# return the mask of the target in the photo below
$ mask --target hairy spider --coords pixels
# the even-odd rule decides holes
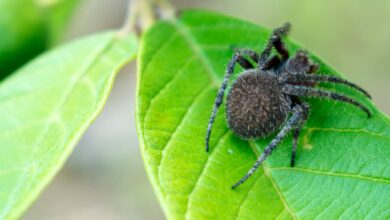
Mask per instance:
[[[227,97],[226,108],[226,117],[229,128],[242,139],[254,139],[266,137],[278,130],[280,130],[275,137],[269,144],[246,175],[233,185],[232,189],[237,187],[249,178],[289,132],[293,132],[291,166],[294,166],[299,134],[304,122],[308,119],[309,105],[300,99],[300,97],[314,97],[331,99],[351,104],[365,112],[371,118],[369,109],[354,99],[341,94],[320,89],[314,87],[320,82],[327,82],[343,84],[359,91],[370,98],[369,94],[360,87],[350,82],[335,76],[311,74],[320,69],[318,65],[310,60],[306,52],[298,51],[291,59],[282,38],[288,34],[291,25],[287,23],[281,27],[274,29],[266,46],[260,55],[252,50],[246,50],[236,51],[228,64],[222,85],[218,92],[207,128],[206,141],[206,151],[209,151],[209,142],[212,126],[218,110],[222,103],[224,95],[229,79],[233,72],[236,62],[245,69],[232,85]],[[279,55],[271,56],[271,52],[274,47]],[[252,59],[256,64],[256,68],[247,58]]]

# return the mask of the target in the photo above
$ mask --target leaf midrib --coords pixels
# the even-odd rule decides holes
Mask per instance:
[[[209,76],[214,87],[218,89],[220,82],[215,71],[212,66],[209,62],[206,56],[202,51],[202,49],[198,46],[198,42],[195,38],[191,36],[190,31],[184,24],[177,20],[176,22],[169,22],[176,27],[177,30],[186,41],[193,51],[197,56],[206,70],[207,75]],[[275,184],[273,177],[270,175],[266,175],[266,167],[263,167],[264,171],[264,175],[268,177],[272,183],[272,184],[285,207],[285,208],[289,213],[293,219],[297,219],[294,213],[293,214],[289,205],[285,200],[282,194]],[[190,201],[191,196],[198,184],[195,184],[188,196],[187,204],[185,212],[184,212],[187,217]],[[195,182],[198,182],[203,172],[203,169],[201,173]],[[211,155],[207,158],[206,165],[207,163]],[[251,190],[254,185],[252,185],[248,192]],[[238,207],[238,213],[240,208]]]

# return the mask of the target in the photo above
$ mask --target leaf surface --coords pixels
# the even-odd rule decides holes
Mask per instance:
[[[41,56],[14,74],[0,85],[0,197],[0,219],[16,219],[36,197],[59,170],[86,129],[101,110],[111,89],[116,74],[123,65],[136,56],[136,36],[120,36],[115,32],[107,32],[82,39],[58,48]]]
[[[290,167],[291,137],[287,138],[248,181],[235,190],[231,190],[231,185],[241,178],[250,168],[262,150],[270,141],[274,135],[266,139],[248,142],[237,138],[226,126],[224,105],[219,111],[214,125],[210,144],[212,152],[206,153],[204,147],[206,129],[216,95],[234,48],[248,48],[260,51],[267,40],[270,32],[266,29],[244,21],[209,12],[199,11],[185,11],[177,20],[160,22],[144,35],[139,58],[139,71],[137,99],[137,124],[142,152],[147,172],[166,215],[171,219],[331,219],[339,218],[356,219],[368,218],[385,219],[390,217],[390,119],[379,111],[374,104],[357,92],[345,87],[321,84],[325,88],[338,91],[354,97],[367,105],[373,113],[373,117],[368,119],[364,113],[347,104],[325,100],[309,100],[311,111],[300,138],[295,169]],[[313,55],[312,59],[321,64],[320,73],[340,75]],[[300,46],[288,40],[288,47],[293,55]],[[236,66],[236,74],[243,71]]]

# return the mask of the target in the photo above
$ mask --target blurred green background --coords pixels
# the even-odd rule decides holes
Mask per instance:
[[[43,51],[60,42],[62,38],[64,31],[75,8],[78,4],[80,0],[14,0],[10,1],[4,0],[0,0],[0,80],[5,77],[32,58]]]
[[[137,142],[134,117],[136,74],[136,64],[130,64],[121,71],[104,111],[87,131],[63,169],[32,207],[28,210],[23,219],[143,219],[165,219],[146,177]],[[200,8],[217,11],[246,19],[270,28],[277,26],[288,20],[293,24],[292,37],[350,79],[368,90],[372,94],[374,102],[386,113],[390,114],[390,25],[390,0],[373,0],[369,1],[357,0],[317,0],[245,0],[239,1],[233,0],[193,1],[176,0],[171,2],[178,8]],[[46,21],[34,27],[36,21],[28,17],[21,27],[32,36],[33,41],[27,41],[14,51],[21,56],[27,52],[24,46],[30,47],[33,42],[38,42],[35,54],[59,42],[66,42],[88,34],[103,30],[117,28],[121,26],[125,18],[127,0],[82,0],[73,13],[66,12],[74,6],[65,9],[55,9],[61,11],[51,19],[55,13],[50,13],[46,10],[36,12],[34,7],[23,3],[28,0],[14,0],[23,5],[18,14],[27,15]],[[14,39],[10,33],[6,33],[8,24],[0,23],[0,49],[11,46],[4,39]],[[15,61],[15,55],[3,56],[0,50],[0,64],[9,63]],[[0,12],[0,21],[7,16],[17,19],[21,19],[20,15],[4,12]],[[49,5],[61,0],[29,0],[38,4]],[[13,1],[0,0],[1,6]],[[65,19],[69,13],[70,20]],[[10,27],[16,28],[15,24]]]

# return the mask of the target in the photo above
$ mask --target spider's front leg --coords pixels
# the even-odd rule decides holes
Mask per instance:
[[[238,51],[233,56],[227,66],[226,72],[221,86],[218,91],[216,99],[214,103],[214,105],[211,116],[208,123],[206,136],[205,141],[205,148],[207,153],[209,150],[209,141],[213,124],[218,110],[221,105],[223,102],[224,94],[228,83],[231,76],[234,71],[235,64],[238,63],[245,69],[249,69],[253,68],[253,65],[244,57],[242,53]]]
[[[275,56],[270,59],[269,58],[271,54],[273,46],[281,56],[282,60],[280,61],[284,61],[289,58],[289,54],[287,49],[285,45],[282,40],[282,37],[286,36],[290,30],[291,26],[289,23],[285,23],[282,27],[277,28],[273,30],[272,34],[269,39],[265,47],[260,56],[260,58],[258,64],[261,69],[265,69],[270,68],[270,63],[272,62],[276,63],[275,61],[280,58],[276,56]]]
[[[243,57],[243,55],[248,56],[257,64],[258,63],[260,58],[259,54],[255,51],[250,49],[235,49],[235,53],[241,54]],[[248,69],[251,67],[246,67],[241,64],[240,64],[243,68]],[[245,60],[244,57],[243,59]],[[253,69],[253,66],[252,67]]]
[[[293,107],[293,114],[282,129],[264,150],[260,157],[258,159],[253,166],[243,178],[242,178],[236,183],[232,186],[232,190],[236,188],[243,183],[250,177],[254,174],[257,169],[266,159],[277,146],[290,131],[295,128],[299,125],[302,124],[305,119],[305,115],[307,110],[305,110],[303,106],[299,105],[297,105]]]

